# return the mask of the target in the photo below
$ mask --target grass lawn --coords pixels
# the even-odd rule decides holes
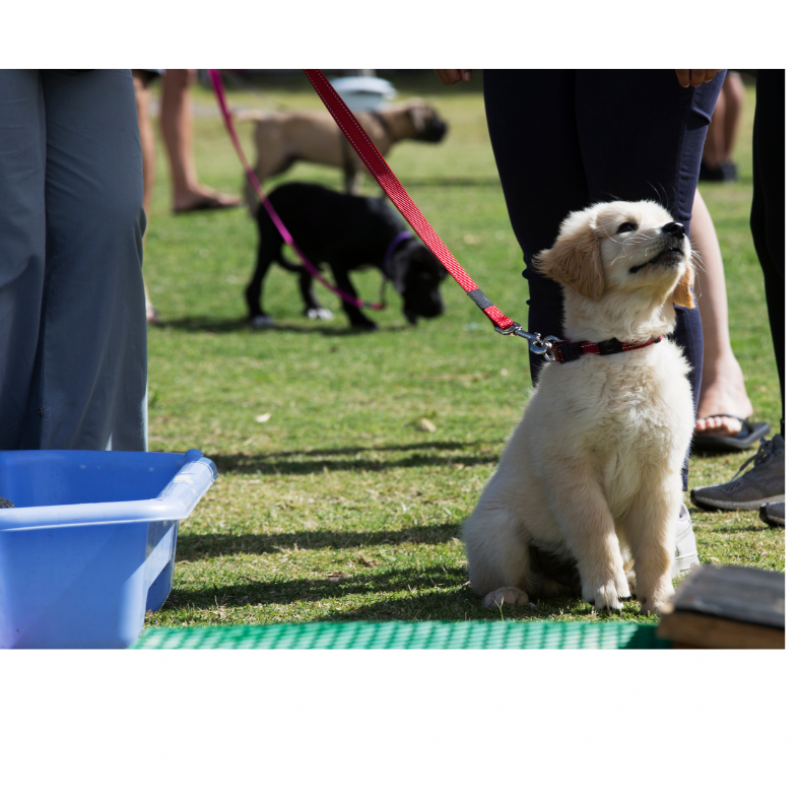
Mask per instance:
[[[328,296],[336,315],[330,323],[304,320],[295,276],[274,268],[265,285],[265,307],[279,322],[273,330],[252,331],[246,323],[243,291],[255,261],[256,227],[244,209],[172,216],[167,163],[159,140],[157,180],[145,251],[145,277],[164,324],[149,329],[150,450],[160,451],[199,449],[216,462],[221,476],[180,531],[173,591],[162,610],[148,616],[147,625],[170,626],[354,620],[496,620],[467,587],[466,561],[458,539],[460,522],[471,512],[526,401],[530,382],[523,340],[500,338],[453,280],[445,284],[446,315],[411,328],[401,315],[399,297],[388,290],[389,310],[370,313],[382,328],[375,334],[352,334],[335,298]],[[391,166],[452,252],[502,311],[523,322],[527,316],[521,256],[510,227],[488,137],[479,82],[446,90],[431,77],[393,77],[401,97],[428,97],[451,125],[443,144],[400,143],[390,155]],[[742,178],[733,185],[700,185],[718,230],[726,267],[733,344],[745,374],[756,417],[779,426],[780,399],[760,271],[749,232],[752,173],[749,151],[755,95],[749,86],[736,156]],[[691,508],[702,561],[784,570],[784,531],[764,526],[755,512],[708,513]],[[221,190],[239,192],[243,174],[208,89],[194,90],[196,157],[201,180]],[[262,96],[232,90],[230,100],[236,108],[323,107],[309,85],[295,79],[266,87]],[[503,612],[506,620],[607,620],[581,600],[565,599]],[[692,457],[692,486],[729,480],[743,456]],[[340,189],[343,177],[336,171],[299,164],[280,180],[312,180]],[[361,297],[377,300],[381,281],[375,270],[355,276]],[[639,620],[637,603],[630,603],[618,619]],[[250,124],[240,124],[240,134],[250,155]],[[367,194],[381,191],[370,179],[363,186]],[[434,423],[435,431],[420,430],[423,417]]]

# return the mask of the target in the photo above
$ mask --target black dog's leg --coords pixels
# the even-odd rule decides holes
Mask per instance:
[[[245,297],[248,309],[249,320],[254,326],[265,327],[272,324],[272,317],[264,312],[261,303],[262,286],[272,262],[280,256],[281,240],[277,230],[269,219],[265,219],[266,213],[262,207],[259,213],[258,219],[260,234],[260,240],[256,266],[250,282],[245,291]]]
[[[322,306],[316,296],[314,288],[314,280],[309,272],[304,270],[299,279],[299,286],[301,295],[305,304],[304,315],[311,319],[317,319],[326,320],[334,318],[332,312],[328,309]]]
[[[379,327],[363,313],[360,308],[352,304],[342,301],[342,307],[348,318],[352,327],[374,332]],[[331,267],[337,287],[342,291],[355,298],[358,297],[355,289],[350,281],[347,269],[339,264],[331,263]]]

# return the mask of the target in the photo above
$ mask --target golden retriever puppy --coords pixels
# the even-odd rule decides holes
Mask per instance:
[[[594,204],[565,218],[554,246],[534,257],[534,267],[563,286],[565,339],[554,346],[527,407],[475,509],[462,528],[472,586],[488,607],[528,603],[530,598],[578,592],[597,609],[621,609],[621,601],[631,596],[626,564],[633,558],[635,590],[643,612],[660,612],[673,593],[670,575],[676,522],[682,500],[681,469],[695,423],[687,363],[679,347],[665,338],[675,327],[674,304],[693,308],[691,250],[684,228],[654,201]]]

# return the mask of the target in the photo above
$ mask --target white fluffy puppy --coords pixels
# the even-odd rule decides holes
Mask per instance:
[[[670,575],[676,522],[682,499],[681,469],[695,423],[687,365],[679,347],[665,338],[675,327],[674,304],[693,308],[691,250],[684,228],[654,201],[595,204],[566,218],[554,246],[535,257],[534,267],[563,285],[566,341],[553,349],[557,362],[545,364],[531,400],[476,508],[463,527],[471,584],[487,606],[528,603],[530,599],[577,591],[597,609],[618,609],[631,592],[625,566],[632,556],[638,597],[643,612],[660,612],[673,593]]]

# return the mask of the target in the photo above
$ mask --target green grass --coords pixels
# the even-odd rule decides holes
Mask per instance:
[[[257,229],[244,210],[171,216],[167,168],[160,143],[157,182],[145,253],[145,277],[165,324],[149,330],[150,449],[168,452],[199,448],[217,463],[221,477],[180,530],[173,592],[162,610],[148,617],[148,624],[164,626],[353,620],[451,620],[496,619],[469,590],[458,526],[474,506],[525,403],[530,382],[523,341],[501,338],[452,280],[444,287],[447,315],[412,328],[404,323],[397,296],[389,292],[389,310],[371,313],[382,328],[375,334],[352,335],[334,297],[326,300],[337,313],[333,321],[321,324],[303,319],[295,276],[273,269],[265,286],[265,306],[279,322],[275,330],[253,331],[246,326],[242,293],[254,263]],[[480,92],[469,86],[443,91],[429,79],[396,79],[402,96],[428,96],[452,125],[443,144],[402,143],[391,153],[391,166],[452,252],[499,307],[520,321],[527,317],[521,257],[510,227],[488,139]],[[717,226],[726,263],[733,344],[745,372],[756,418],[779,424],[779,392],[763,296],[763,284],[748,227],[752,180],[749,143],[755,97],[749,89],[737,158],[742,176],[736,185],[701,186]],[[784,570],[784,531],[766,528],[753,512],[711,514],[691,509],[702,561]],[[209,91],[196,88],[196,156],[201,179],[216,188],[238,193],[243,175]],[[299,80],[290,87],[271,86],[263,97],[232,91],[231,104],[240,107],[320,107],[320,100]],[[508,621],[602,619],[583,601],[566,599],[503,612]],[[692,486],[728,480],[743,459],[737,455],[692,458]],[[339,172],[300,164],[281,179],[317,181],[340,189]],[[380,284],[376,270],[355,276],[362,298],[378,299]],[[633,602],[618,619],[641,619]],[[249,124],[240,124],[240,135],[251,153]],[[437,428],[427,433],[417,427],[424,416]],[[376,195],[380,190],[369,180],[363,190]]]

